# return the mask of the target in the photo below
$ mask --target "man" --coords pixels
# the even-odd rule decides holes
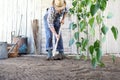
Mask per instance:
[[[64,51],[63,44],[62,35],[61,34],[59,35],[58,33],[62,23],[63,25],[64,23],[64,19],[66,15],[67,11],[66,6],[66,1],[64,0],[53,0],[52,3],[52,7],[49,8],[46,13],[44,17],[44,23],[46,35],[46,49],[48,56],[47,55],[47,60],[53,59],[52,58],[52,49],[53,51],[52,36],[54,35],[56,39],[59,39],[58,43],[57,50],[58,51],[60,55],[64,55]],[[62,19],[59,18],[63,17],[62,18]]]

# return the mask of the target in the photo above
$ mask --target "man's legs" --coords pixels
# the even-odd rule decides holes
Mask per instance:
[[[48,57],[46,58],[51,58],[52,56],[52,51],[53,47],[52,40],[52,33],[49,28],[48,28],[46,32],[46,50],[48,53],[47,52]]]
[[[57,51],[59,51],[59,54],[64,54],[64,50],[63,43],[62,35],[60,33],[60,38],[58,42]]]
[[[47,59],[50,59],[52,56],[52,51],[53,47],[52,40],[52,33],[49,27],[48,26],[46,15],[47,16],[46,14],[44,18],[44,23],[46,36],[46,47],[47,55]]]

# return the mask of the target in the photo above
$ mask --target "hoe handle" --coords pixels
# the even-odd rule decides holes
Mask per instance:
[[[56,50],[58,43],[59,39],[58,37],[56,41],[55,48],[53,50],[53,55],[54,57],[57,53],[56,54]],[[58,35],[59,34],[60,36],[61,31],[61,27],[60,27]]]

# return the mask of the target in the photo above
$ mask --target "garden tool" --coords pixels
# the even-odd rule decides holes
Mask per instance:
[[[18,43],[19,42],[19,38],[15,43],[15,45],[14,43],[8,52],[8,54],[12,52],[12,51]]]
[[[58,44],[60,38],[56,40],[55,46],[53,50],[53,57],[57,55],[58,53],[56,51]],[[59,34],[60,36],[61,31],[61,27],[60,27],[58,35]]]

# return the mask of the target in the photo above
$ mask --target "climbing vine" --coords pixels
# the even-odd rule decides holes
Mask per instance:
[[[105,11],[108,1],[106,0],[72,0],[72,6],[69,10],[70,14],[76,17],[77,19],[76,21],[72,21],[72,23],[70,23],[70,28],[74,33],[74,34],[70,41],[69,42],[69,46],[71,46],[74,42],[76,45],[78,55],[84,56],[82,55],[86,54],[83,52],[87,52],[87,53],[90,57],[91,63],[94,68],[99,65],[100,66],[104,66],[104,64],[101,60],[102,56],[102,43],[105,39],[105,37],[109,29],[103,20],[107,18],[108,19],[112,18],[112,14],[110,13],[106,16],[103,15],[104,10]],[[99,31],[100,35],[98,39],[96,39],[91,45],[90,42],[88,35],[92,35],[90,36],[95,37],[95,35],[97,35],[95,31],[96,26],[97,27],[99,27]],[[115,40],[117,39],[118,35],[118,29],[114,26],[112,26],[111,29],[112,32]],[[84,34],[85,36],[86,37],[81,37],[81,34]],[[91,34],[88,34],[89,33]]]

